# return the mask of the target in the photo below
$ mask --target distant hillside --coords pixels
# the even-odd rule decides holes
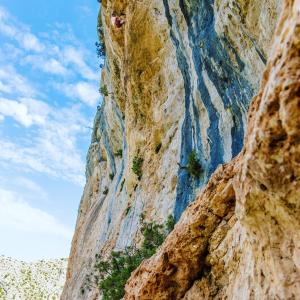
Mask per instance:
[[[43,260],[31,263],[20,261],[4,256],[0,256],[0,300],[11,300],[9,299],[21,300],[45,299],[54,300],[59,299],[64,284],[66,273],[67,263],[67,259]]]

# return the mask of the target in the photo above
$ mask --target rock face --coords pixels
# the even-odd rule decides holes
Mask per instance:
[[[259,128],[255,118],[263,113],[261,108],[251,120],[248,130],[246,152],[227,165],[217,168],[221,164],[227,163],[239,154],[243,146],[247,112],[253,95],[257,92],[265,65],[270,53],[272,39],[279,13],[282,9],[282,1],[274,0],[203,0],[199,1],[189,0],[102,0],[98,26],[103,27],[107,58],[102,74],[102,86],[107,88],[102,106],[97,110],[90,149],[88,153],[86,173],[87,181],[81,202],[70,256],[66,282],[62,299],[97,299],[97,289],[82,290],[86,276],[92,272],[95,254],[101,252],[106,256],[113,248],[120,249],[140,240],[139,216],[143,213],[146,219],[161,222],[171,213],[178,221],[187,206],[192,203],[173,233],[157,256],[144,264],[133,276],[127,287],[127,298],[143,299],[155,299],[154,292],[164,300],[183,296],[187,299],[199,299],[199,289],[205,295],[238,296],[239,278],[245,279],[252,272],[259,272],[253,258],[260,250],[260,246],[253,252],[243,252],[244,247],[252,248],[255,243],[248,239],[248,231],[255,231],[257,236],[271,230],[270,223],[264,222],[264,228],[254,229],[266,211],[262,211],[255,217],[245,212],[258,204],[252,196],[249,163],[260,177],[266,172],[265,165],[248,148],[254,147],[256,137],[252,136]],[[190,177],[185,168],[191,151],[196,150],[202,169],[201,176],[197,179]],[[253,273],[246,288],[241,282],[240,292],[251,296],[256,292],[255,285],[264,280],[268,281],[269,273]],[[134,157],[143,158],[142,175],[140,181],[132,169]],[[113,13],[121,17],[126,21],[119,29],[112,20]],[[257,208],[266,205],[269,186],[266,181],[262,186],[267,189]],[[265,264],[266,254],[271,261],[272,253],[266,252],[260,254],[261,267]],[[267,154],[272,158],[271,150],[266,149],[261,159],[265,159]],[[263,96],[258,96],[251,107],[259,107],[258,102]],[[239,263],[239,259],[248,269],[247,273]],[[269,118],[261,120],[267,127]],[[235,185],[239,177],[243,185]],[[202,189],[201,193],[196,202],[192,202]],[[287,117],[287,123],[297,119]],[[168,247],[173,247],[173,253],[168,252]],[[258,181],[251,177],[256,187]],[[245,195],[248,188],[250,199]],[[221,286],[226,287],[222,295]],[[237,194],[240,203],[236,205]],[[248,225],[241,225],[243,219]],[[257,189],[258,200],[261,195]],[[274,233],[274,239],[280,237]],[[230,270],[237,270],[229,275]]]
[[[26,300],[41,299],[58,300],[62,292],[66,274],[67,264],[67,259],[45,260],[29,263],[17,260],[4,256],[0,256],[0,300]]]
[[[244,149],[236,160],[217,169],[206,187],[195,201],[187,209],[157,254],[143,263],[132,275],[126,286],[126,299],[286,299],[297,299],[300,295],[300,246],[299,242],[300,226],[299,214],[300,210],[300,170],[299,166],[300,148],[300,0],[287,0],[277,29],[275,41],[260,91],[253,101],[249,112],[248,127]]]

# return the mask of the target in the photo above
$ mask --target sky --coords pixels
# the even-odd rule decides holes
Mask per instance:
[[[27,261],[42,259],[68,257],[79,204],[85,181],[85,160],[91,136],[91,128],[96,109],[101,100],[98,92],[100,75],[99,64],[96,54],[95,43],[97,39],[97,18],[99,3],[95,0],[0,0],[0,254]]]

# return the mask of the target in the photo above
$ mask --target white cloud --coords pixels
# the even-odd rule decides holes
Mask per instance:
[[[55,85],[57,89],[61,91],[70,98],[73,99],[78,99],[84,103],[90,106],[95,106],[100,97],[98,89],[96,84],[94,84],[86,82],[76,82],[78,83],[70,84],[59,84]]]
[[[24,32],[20,32],[17,34],[21,36],[17,37],[17,38],[23,47],[27,50],[32,50],[38,52],[42,52],[45,48],[45,47],[39,40],[36,36],[29,32],[25,33]]]
[[[45,62],[44,67],[44,71],[55,74],[59,74],[63,75],[67,73],[67,69],[58,61],[55,59],[51,58],[50,60],[46,61]]]
[[[34,171],[65,179],[79,185],[83,185],[85,181],[84,176],[84,165],[77,144],[79,135],[87,132],[86,126],[90,123],[82,116],[77,107],[71,108],[61,108],[55,109],[40,101],[32,99],[22,99],[19,101],[12,101],[5,99],[0,99],[0,115],[13,117],[19,123],[27,127],[35,124],[39,126],[30,134],[31,138],[21,142],[19,139],[16,143],[4,139],[0,140],[0,163],[4,164],[9,161],[11,165],[13,164],[20,165],[29,171]]]
[[[0,62],[2,65],[6,65],[9,63],[7,62],[15,61],[13,62],[18,61],[18,62],[22,61],[23,57],[23,53],[24,51],[18,47],[17,47],[12,43],[4,42],[1,44],[0,53]]]
[[[0,132],[0,167],[13,166],[22,170],[33,172],[38,172],[73,182],[80,185],[84,185],[84,164],[82,146],[79,142],[88,135],[86,127],[92,122],[85,117],[88,109],[80,103],[94,107],[99,99],[98,87],[96,81],[99,75],[94,72],[87,62],[92,55],[89,51],[82,46],[71,33],[71,29],[66,30],[65,26],[58,27],[57,34],[50,33],[45,35],[39,34],[40,39],[30,31],[29,27],[21,23],[0,6],[0,34],[5,35],[6,39],[0,50],[0,122],[8,118],[13,119],[16,123],[22,125],[16,129],[18,134],[8,135]],[[54,83],[52,78],[37,80],[39,70],[46,73],[64,76],[64,80],[68,79],[76,83]],[[61,99],[53,99],[53,86],[73,100],[77,100],[77,105],[67,108],[65,96]],[[30,81],[18,72],[27,72],[29,77],[32,73],[35,81]],[[41,83],[45,85],[41,91],[34,87]],[[36,98],[49,99],[47,103]],[[26,65],[26,70],[18,67]],[[28,63],[31,69],[28,73]],[[30,72],[33,68],[37,72]],[[65,34],[70,37],[65,39]],[[88,137],[84,143],[88,143]]]
[[[13,164],[19,164],[25,166],[29,170],[33,170],[38,172],[45,173],[55,176],[55,172],[52,171],[50,167],[49,167],[44,163],[37,157],[35,155],[39,154],[37,150],[32,147],[22,147],[15,143],[1,139],[0,141],[1,145],[0,152],[0,160],[6,162],[10,162],[11,168]]]
[[[12,66],[0,66],[0,92],[6,93],[8,94],[21,95],[25,97],[30,97],[35,96],[37,92],[36,91],[28,81],[26,78],[16,72],[15,68]]]
[[[34,194],[38,195],[39,198],[46,198],[46,194],[42,187],[40,186],[35,182],[27,178],[23,177],[18,177],[15,179],[15,183],[19,186],[21,186],[24,191],[24,189],[28,191],[29,191]]]
[[[25,57],[24,62],[26,63],[30,63],[32,66],[45,72],[48,73],[59,75],[66,75],[69,71],[63,66],[61,62],[54,58],[45,58],[41,56],[36,55],[32,55],[30,56]]]
[[[41,210],[37,208],[31,207],[28,203],[24,201],[20,195],[12,191],[0,188],[0,227],[6,227],[10,229],[14,228],[15,229],[25,232],[40,233],[60,236],[66,239],[70,239],[72,235],[72,230],[60,223],[59,223],[57,219],[48,213]]]
[[[45,48],[45,47],[36,36],[32,34],[28,28],[23,24],[18,22],[2,7],[0,7],[0,33],[12,39],[15,39],[20,45],[22,47],[26,50],[38,52],[42,52]]]
[[[26,98],[21,98],[20,101],[16,101],[3,98],[0,98],[0,114],[3,117],[12,117],[23,126],[28,127],[35,124],[44,124],[48,113],[49,113],[49,109],[48,105],[43,102],[34,99]]]
[[[94,72],[86,63],[84,58],[84,54],[80,49],[76,49],[76,48],[72,46],[68,46],[64,48],[63,54],[64,60],[68,63],[75,65],[77,67],[76,71],[80,74],[86,79],[93,80],[99,80],[99,76],[98,73]]]
[[[1,249],[2,253],[27,257],[54,256],[67,256],[72,230],[61,224],[52,213],[45,212],[52,206],[56,212],[59,208],[57,217],[62,215],[61,211],[66,205],[72,210],[69,215],[76,211],[76,205],[82,186],[85,182],[85,153],[90,137],[90,132],[86,127],[91,125],[93,109],[87,106],[95,105],[99,97],[97,84],[99,77],[94,49],[87,49],[84,45],[86,41],[79,41],[74,34],[70,24],[47,24],[48,32],[35,31],[15,18],[0,6],[0,123],[0,231],[2,239]],[[73,97],[73,103],[63,95],[59,98],[54,87],[55,81],[71,89],[63,92]],[[64,191],[62,198],[55,192],[57,188]],[[71,222],[69,216],[62,223]]]

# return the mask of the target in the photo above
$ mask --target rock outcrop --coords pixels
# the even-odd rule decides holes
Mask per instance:
[[[299,166],[300,146],[300,0],[285,1],[285,6],[276,33],[276,37],[260,91],[253,101],[250,108],[245,146],[239,157],[216,171],[196,201],[189,206],[172,232],[156,255],[143,263],[133,274],[127,285],[125,299],[285,299],[297,299],[300,294],[300,271],[299,246],[300,222],[299,218],[300,208],[299,196],[300,192],[300,170]]]
[[[234,0],[199,1],[185,0],[148,0],[140,1],[102,0],[98,26],[103,30],[107,58],[102,74],[102,86],[107,89],[102,106],[97,111],[90,149],[87,158],[87,182],[81,202],[70,257],[66,283],[62,299],[97,299],[97,289],[82,291],[86,276],[92,272],[95,254],[101,252],[104,256],[114,249],[122,249],[130,244],[140,242],[139,216],[143,213],[146,219],[161,222],[171,213],[180,221],[157,255],[144,263],[133,275],[127,286],[127,299],[174,299],[182,297],[186,299],[227,298],[266,298],[292,296],[298,287],[295,277],[298,273],[296,257],[298,224],[296,220],[297,205],[297,101],[288,101],[297,88],[297,55],[286,51],[294,44],[287,38],[297,37],[297,1],[285,1],[284,14],[277,30],[275,46],[271,47],[272,39],[279,12],[283,9],[282,1]],[[199,179],[189,176],[185,168],[192,150],[196,151],[203,170]],[[260,78],[270,55],[270,61],[263,79],[262,88],[251,105],[245,148],[242,152],[249,105],[260,84]],[[143,159],[141,180],[132,170],[134,157]],[[122,17],[125,23],[119,26],[112,22],[112,14]],[[291,89],[283,89],[291,81]],[[285,59],[285,67],[279,65]],[[287,72],[283,78],[280,72]],[[286,32],[281,34],[283,26]]]

